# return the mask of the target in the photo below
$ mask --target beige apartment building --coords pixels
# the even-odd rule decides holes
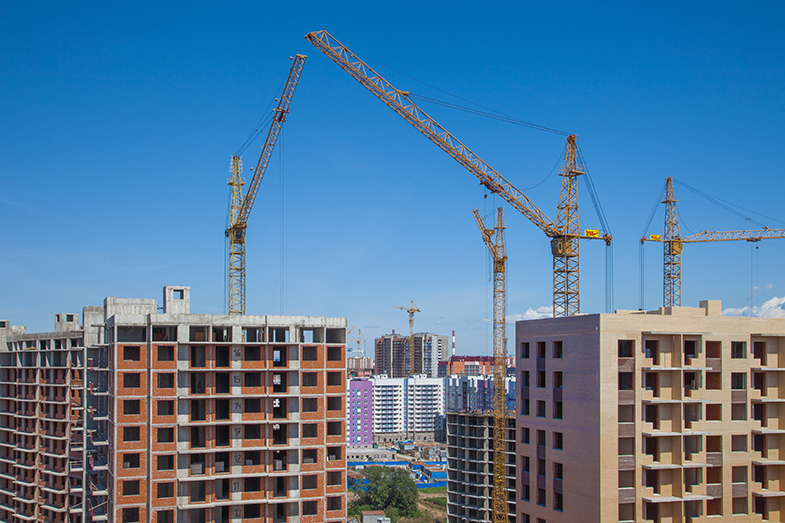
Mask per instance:
[[[785,318],[722,317],[720,301],[702,301],[699,308],[670,307],[652,311],[633,311],[525,321],[516,323],[516,343],[519,392],[517,398],[517,523],[642,522],[680,523],[705,521],[740,522],[784,521],[785,513],[785,399]]]

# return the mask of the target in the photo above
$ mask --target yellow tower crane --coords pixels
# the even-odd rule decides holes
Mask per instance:
[[[490,191],[499,195],[542,230],[551,240],[551,249],[553,257],[553,317],[570,316],[580,313],[579,239],[603,239],[609,246],[612,238],[601,215],[604,231],[586,230],[582,235],[579,229],[577,191],[577,176],[585,173],[577,163],[578,155],[577,137],[571,134],[567,139],[567,148],[556,224],[522,192],[423,111],[410,97],[411,93],[397,89],[326,31],[309,32],[305,38],[440,148],[468,170]]]
[[[409,376],[414,375],[416,370],[414,362],[415,357],[414,344],[414,314],[422,311],[415,307],[412,299],[410,307],[396,306],[395,307],[406,311],[409,316],[409,325],[410,329],[408,366],[407,371]]]
[[[497,208],[496,228],[486,228],[479,212],[476,208],[473,213],[485,243],[492,257],[493,269],[493,347],[494,351],[493,368],[493,403],[494,433],[493,502],[492,507],[493,523],[508,523],[505,447],[505,440],[507,413],[506,402],[506,269],[507,256],[505,252],[504,235],[503,208]]]
[[[646,241],[663,243],[663,306],[681,306],[681,257],[684,243],[693,243],[727,241],[740,241],[757,242],[764,239],[785,239],[785,229],[770,229],[731,231],[705,231],[686,237],[681,237],[676,206],[677,201],[674,194],[672,177],[668,177],[666,181],[665,198],[662,202],[666,205],[664,235],[655,234],[641,237],[641,245]]]
[[[228,183],[232,188],[231,193],[229,226],[225,232],[228,242],[228,311],[230,315],[245,314],[246,300],[246,234],[247,222],[282,126],[289,111],[289,107],[307,57],[298,53],[294,58],[283,92],[278,101],[262,151],[249,187],[244,197],[242,193],[243,179],[241,158],[233,155],[231,164],[232,176]]]

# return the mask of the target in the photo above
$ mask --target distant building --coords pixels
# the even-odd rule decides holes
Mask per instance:
[[[415,374],[422,374],[430,378],[438,377],[439,364],[449,358],[449,336],[441,335],[430,333],[419,333],[415,335],[415,353],[417,356],[421,355],[421,361],[420,368],[415,370]]]
[[[374,359],[369,357],[347,357],[347,372],[349,377],[371,377],[374,373]]]
[[[358,448],[369,447],[373,445],[373,382],[369,379],[365,379],[355,378],[350,380],[347,401],[348,425],[348,444],[350,448]]]
[[[448,360],[439,363],[438,377],[446,377],[455,375],[478,376],[489,375],[493,373],[493,356],[451,356]]]
[[[373,378],[373,422],[374,444],[390,444],[403,439],[411,439],[417,441],[444,440],[444,380],[437,378],[427,378],[423,376],[417,376],[410,378],[390,378],[377,376]]]
[[[375,375],[385,375],[390,378],[402,378],[407,376],[409,363],[408,358],[408,337],[397,334],[393,331],[392,334],[385,335],[380,338],[375,339]]]

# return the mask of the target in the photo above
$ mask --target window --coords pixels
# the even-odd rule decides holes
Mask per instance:
[[[526,399],[528,400],[521,400],[521,415],[525,415],[526,416],[530,415],[530,400]]]
[[[530,488],[529,484],[522,484],[521,487],[522,487],[521,496],[522,501],[524,501],[528,502],[530,499]]]
[[[721,421],[721,404],[706,404],[706,421]]]
[[[553,344],[553,357],[556,359],[561,359],[563,356],[563,342],[561,341],[554,341]]]
[[[157,483],[157,498],[170,498],[174,497],[174,482],[166,482],[162,483]]]
[[[123,427],[123,442],[136,442],[140,441],[140,427],[136,426],[130,427]]]
[[[261,387],[261,372],[246,372],[244,375],[244,387]]]
[[[735,342],[731,342],[731,358],[738,359],[742,359],[746,358],[746,342],[739,342],[733,341]]]
[[[525,444],[529,444],[530,442],[530,429],[527,427],[521,427],[521,443]]]
[[[527,456],[522,456],[521,463],[521,471],[525,473],[531,472],[530,471],[530,458]]]
[[[553,373],[553,387],[556,389],[562,389],[563,387],[563,372],[559,371]]]
[[[735,515],[743,515],[748,513],[748,503],[746,495],[745,497],[734,497],[732,500],[732,513]]]
[[[546,417],[546,402],[544,401],[537,401],[537,417]]]
[[[302,490],[312,490],[317,488],[318,484],[318,475],[306,475],[302,477]]]
[[[140,415],[140,400],[123,400],[123,415]]]
[[[732,438],[732,452],[746,452],[748,445],[747,435],[734,435],[730,438]]]
[[[538,371],[537,374],[537,387],[540,388],[544,388],[546,385],[546,375],[545,371]]]
[[[554,413],[553,415],[554,419],[563,419],[563,402],[559,401],[555,401],[557,402],[554,402]]]
[[[537,445],[540,446],[545,446],[546,442],[546,431],[542,430],[538,430],[537,433]]]
[[[742,421],[747,419],[747,407],[746,403],[741,403],[737,404],[731,404],[731,419],[735,421]]]
[[[318,425],[314,423],[310,423],[308,424],[303,424],[302,429],[303,438],[317,438],[317,429]]]
[[[342,372],[327,372],[327,386],[340,386],[342,382],[341,376]]]
[[[261,354],[260,347],[256,346],[244,346],[244,361],[261,361]]]
[[[330,511],[341,510],[342,506],[342,502],[341,497],[327,497],[327,510]]]
[[[243,515],[243,519],[248,519],[259,518],[261,513],[261,508],[260,504],[250,504],[244,506]]]
[[[248,398],[244,400],[244,413],[257,413],[261,412],[261,402],[260,398]]]
[[[132,508],[122,508],[122,523],[139,523],[139,508],[134,507]]]
[[[327,347],[327,361],[342,361],[342,351],[340,347]]]
[[[318,357],[317,348],[312,346],[303,347],[302,354],[303,352],[302,359],[304,361],[317,361]]]
[[[158,511],[156,514],[156,523],[174,523],[174,510],[165,510],[163,511]]]
[[[140,373],[123,373],[123,386],[126,388],[140,388]]]
[[[174,346],[159,346],[157,349],[157,359],[159,362],[166,361],[174,361]]]
[[[245,425],[245,432],[244,439],[249,440],[258,439],[262,438],[261,437],[260,425]]]
[[[312,516],[318,514],[318,501],[303,501],[302,504],[302,511],[304,516]]]
[[[537,475],[542,477],[546,477],[546,461],[543,459],[538,459],[537,462]]]
[[[553,463],[554,471],[554,479],[561,480],[563,480],[563,464],[559,463]]]
[[[342,455],[341,448],[342,447],[327,447],[327,457],[328,461],[331,461],[340,460]]]
[[[554,432],[553,437],[553,448],[557,450],[563,450],[563,433],[559,432]]]
[[[123,454],[123,468],[126,469],[139,468],[140,460],[140,454],[138,453]]]
[[[341,410],[341,397],[327,397],[327,410],[330,411],[334,411]]]
[[[175,373],[158,373],[157,378],[158,388],[167,389],[174,388],[175,377]]]
[[[706,371],[706,390],[721,390],[722,381],[720,372],[710,372]]]
[[[260,477],[247,477],[244,481],[244,492],[260,492]]]
[[[164,400],[162,401],[157,401],[157,414],[160,416],[170,416],[174,415],[174,400]]]
[[[338,436],[342,435],[342,422],[338,421],[327,421],[327,436]]]
[[[123,361],[140,361],[140,346],[125,346],[123,349]]]
[[[524,359],[528,359],[530,356],[530,346],[529,342],[522,342],[521,344],[521,348],[520,357]]]
[[[621,391],[630,391],[634,389],[633,372],[618,372],[618,389]]]
[[[618,358],[629,358],[633,357],[634,345],[634,340],[618,340]]]
[[[538,488],[537,500],[537,504],[541,506],[546,506],[546,492],[544,489],[540,489]]]
[[[316,387],[318,383],[318,374],[315,372],[304,372],[302,375],[302,383],[304,387]]]
[[[123,496],[131,496],[139,494],[139,484],[140,484],[139,480],[124,480],[122,486]]]
[[[174,442],[174,429],[169,427],[167,428],[157,428],[157,439],[158,443],[170,443]]]
[[[312,464],[317,462],[318,453],[318,449],[302,449],[302,460],[303,464]]]
[[[734,390],[746,390],[746,373],[731,373],[731,388]]]
[[[554,493],[554,510],[561,511],[563,511],[563,495],[560,493]]]
[[[157,455],[157,470],[174,470],[174,456],[170,454],[164,455]]]
[[[327,474],[327,486],[334,486],[342,484],[342,473],[339,471],[328,471]]]
[[[544,342],[537,342],[538,349],[538,353],[537,357],[542,359],[546,357],[546,343]]]
[[[302,398],[302,412],[307,413],[318,412],[318,398]]]

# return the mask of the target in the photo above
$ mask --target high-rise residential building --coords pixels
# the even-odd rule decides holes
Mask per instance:
[[[375,368],[374,375],[385,375],[390,378],[402,378],[408,376],[408,347],[409,341],[408,337],[397,334],[393,330],[392,334],[386,335],[375,339],[375,350],[374,357]]]
[[[493,375],[493,356],[451,356],[447,361],[440,362],[437,373],[439,377],[446,377],[455,375],[478,376]]]
[[[444,378],[445,394],[446,412],[488,412],[493,410],[493,376],[456,375]],[[514,375],[505,378],[506,400],[507,410],[515,411],[515,379]]]
[[[349,377],[371,377],[374,373],[374,359],[369,357],[347,357],[347,372]]]
[[[165,287],[162,310],[154,300],[106,298],[102,307],[84,307],[81,325],[78,314],[56,314],[54,332],[31,334],[0,320],[0,447],[0,521],[163,523],[255,523],[298,520],[302,523],[346,520],[346,367],[346,319],[302,316],[238,316],[190,314],[189,287]]]
[[[419,333],[415,335],[415,348],[418,349],[415,353],[421,355],[421,361],[420,368],[415,370],[415,374],[421,374],[433,378],[438,376],[439,363],[447,360],[450,356],[449,350],[450,344],[449,337],[447,336],[430,333]]]
[[[350,448],[363,448],[372,447],[373,443],[373,382],[369,379],[360,378],[350,379],[347,401],[348,423],[348,444]]]
[[[486,521],[493,521],[492,508],[494,476],[494,422],[493,413],[447,412],[447,456],[448,474],[447,497],[447,523],[468,523]],[[508,519],[510,523],[516,523],[516,476],[515,472],[516,456],[516,431],[515,418],[511,412],[506,421],[505,446],[506,478],[508,497]]]
[[[785,520],[785,452],[785,345],[785,318],[722,317],[720,301],[702,301],[699,308],[666,307],[653,311],[628,311],[516,322],[517,373],[520,392],[517,408],[517,499],[518,523],[600,522],[775,521]]]
[[[417,376],[410,378],[390,378],[377,376],[373,378],[373,428],[374,444],[386,444],[405,439],[411,439],[417,441],[442,441],[444,437],[444,388],[442,379]]]

